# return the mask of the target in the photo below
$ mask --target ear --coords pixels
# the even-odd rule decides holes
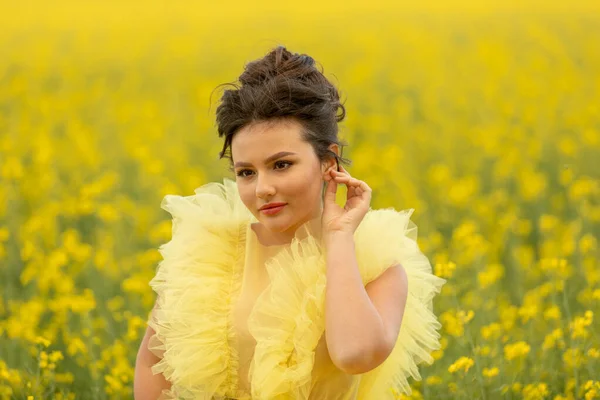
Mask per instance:
[[[332,155],[334,154],[330,154],[322,163],[322,167],[321,169],[323,174],[324,174],[331,169],[337,170],[337,165],[336,158]],[[328,148],[329,150],[339,156],[339,147],[337,144],[333,143]]]

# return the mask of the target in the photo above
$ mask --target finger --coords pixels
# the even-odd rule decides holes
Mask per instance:
[[[363,186],[367,184],[362,181],[358,180],[358,179],[347,176],[336,176],[335,179],[338,182],[342,182],[350,186],[357,187],[363,187],[364,190],[367,190],[365,186]]]
[[[342,171],[332,170],[333,177],[334,176],[351,176],[346,172],[348,171]]]
[[[339,170],[341,171],[334,171],[337,177],[338,176],[346,176],[351,177],[351,176],[347,170],[343,169]]]
[[[357,190],[358,188],[350,186],[348,188],[347,195],[347,199],[350,199],[357,196]]]
[[[357,183],[357,180],[355,180],[347,175],[343,175],[340,173],[336,171],[337,172],[336,176],[334,176],[333,180],[339,183],[344,184],[347,186],[347,199],[349,199],[356,196],[357,195],[355,191]]]
[[[326,188],[324,196],[324,200],[327,201],[331,201],[335,202],[336,195],[337,191],[337,182],[333,179],[326,181]]]
[[[361,189],[362,190],[366,192],[372,192],[372,190],[369,185],[365,182],[364,181],[360,181],[360,185],[359,186]]]
[[[344,180],[349,189],[351,187],[355,189],[355,193],[356,195],[361,196],[365,193],[367,193],[370,197],[372,190],[365,182],[354,178]],[[356,191],[359,190],[361,191]]]
[[[367,197],[362,195],[370,191],[370,189],[366,183],[362,181],[353,178],[343,177],[339,179],[340,183],[346,184],[347,188],[347,199],[350,199],[356,197],[367,199],[370,197],[370,193]]]
[[[341,177],[341,181],[347,182],[347,186],[348,185],[361,188],[362,191],[367,192],[372,192],[372,190],[368,184],[364,181],[352,177],[348,175],[347,176],[343,176]]]
[[[354,186],[350,184],[350,178],[346,176],[342,176],[340,177],[336,177],[335,180],[337,182],[340,184],[344,184],[349,194],[351,193],[355,193],[352,191],[354,190]]]
[[[357,197],[364,198],[362,199],[367,199],[371,196],[371,192],[369,191],[367,191],[360,187],[354,187],[353,190],[354,195]]]
[[[342,177],[337,177],[333,180],[341,184],[345,184],[348,190],[352,189],[359,186],[359,182],[349,177],[346,176]]]

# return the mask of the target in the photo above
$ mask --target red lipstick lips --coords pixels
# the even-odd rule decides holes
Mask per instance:
[[[269,203],[264,205],[260,207],[259,211],[261,211],[265,214],[266,214],[270,215],[275,214],[282,210],[286,204],[286,203],[279,202],[275,202],[273,203]]]

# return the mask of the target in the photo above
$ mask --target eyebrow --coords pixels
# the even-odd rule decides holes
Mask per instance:
[[[276,159],[286,156],[291,155],[295,155],[296,153],[286,151],[282,151],[272,155],[268,157],[264,160],[265,165],[266,164]],[[241,162],[236,162],[233,167],[247,167],[252,166],[252,164],[247,162],[243,162],[239,161]]]

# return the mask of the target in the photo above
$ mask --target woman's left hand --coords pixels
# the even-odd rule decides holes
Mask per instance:
[[[339,232],[353,234],[360,223],[370,208],[370,204],[372,192],[371,188],[364,182],[353,177],[340,165],[341,172],[331,169],[329,174],[325,178],[327,185],[324,198],[324,207],[322,217],[322,232],[324,236]],[[347,199],[344,208],[340,207],[335,201],[338,183],[347,185]]]

